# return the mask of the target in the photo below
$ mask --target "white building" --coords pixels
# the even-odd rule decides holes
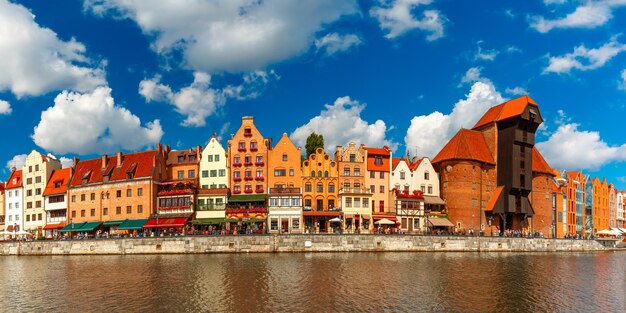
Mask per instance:
[[[268,206],[269,212],[268,218],[269,224],[269,233],[302,233],[303,229],[302,218],[302,189],[295,187],[282,187],[278,188],[270,187],[269,190]]]
[[[23,219],[24,230],[30,232],[38,237],[43,235],[43,228],[46,222],[46,213],[44,207],[44,201],[43,192],[47,185],[48,179],[54,170],[61,169],[61,165],[60,161],[56,160],[32,150],[28,156],[22,169],[23,175],[24,205],[24,221]]]
[[[626,205],[625,201],[626,197],[626,191],[620,191],[622,192],[617,192],[617,197],[616,195],[617,203],[617,208],[616,212],[617,226],[619,228],[626,228],[625,217],[626,219],[625,213]]]
[[[44,207],[46,214],[46,225],[44,226],[45,236],[49,238],[53,237],[57,231],[65,226],[67,222],[67,188],[72,172],[72,168],[54,170],[43,193],[44,199]]]
[[[5,229],[5,202],[5,184],[1,182],[0,183],[0,231],[4,231]]]
[[[438,173],[434,169],[428,157],[425,157],[420,160],[415,160],[411,165],[413,183],[410,185],[414,186],[424,194],[425,210],[428,212],[440,212],[444,209],[445,203],[440,196],[440,182]]]
[[[213,135],[202,152],[202,157],[200,163],[200,179],[199,184],[201,189],[228,188],[228,177],[226,151],[215,136]]]
[[[400,191],[409,190],[417,190],[417,187],[414,183],[413,174],[410,168],[409,164],[406,159],[402,158],[392,158],[392,165],[391,184],[390,189],[395,189]]]
[[[5,185],[5,208],[6,220],[5,218],[6,231],[13,232],[17,232],[23,229],[23,203],[22,170],[16,170],[13,168],[10,176]]]

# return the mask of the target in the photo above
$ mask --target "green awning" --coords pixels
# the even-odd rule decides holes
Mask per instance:
[[[250,223],[263,222],[267,221],[264,219],[260,219],[252,218],[250,219],[242,221],[245,223]]]
[[[123,220],[109,220],[111,221],[106,221],[102,224],[105,226],[116,226],[121,224],[125,221]]]
[[[224,219],[224,222],[235,222],[235,223],[240,221],[241,220],[230,218],[232,219]]]
[[[76,231],[80,228],[86,223],[82,222],[80,223],[71,223],[67,225],[63,228],[57,231],[62,232],[69,232]]]
[[[263,194],[255,194],[253,195],[232,195],[228,200],[229,203],[238,202],[262,202],[266,201],[267,195]]]
[[[192,225],[217,225],[224,222],[226,220],[223,218],[202,218],[200,219],[194,219],[192,223],[194,224]]]
[[[145,223],[146,224],[148,220],[148,219],[130,219],[132,220],[127,220],[123,221],[118,227],[118,230],[142,230]]]
[[[74,229],[74,231],[83,232],[89,232],[94,230],[94,229],[102,224],[102,222],[86,222],[78,229]]]

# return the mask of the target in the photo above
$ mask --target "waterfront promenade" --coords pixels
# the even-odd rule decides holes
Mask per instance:
[[[580,252],[609,250],[600,241],[592,240],[529,238],[495,237],[433,236],[401,235],[351,234],[340,235],[251,235],[189,236],[174,237],[102,239],[46,241],[12,241],[0,243],[0,255],[83,255],[148,254],[192,254],[215,253],[264,253],[299,252],[467,252]]]

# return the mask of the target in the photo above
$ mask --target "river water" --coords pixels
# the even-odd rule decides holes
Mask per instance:
[[[626,305],[626,252],[604,252],[598,253],[356,253],[246,254],[87,256],[56,256],[48,257],[10,256],[0,257],[0,311],[36,312],[120,312],[355,312],[622,312]]]

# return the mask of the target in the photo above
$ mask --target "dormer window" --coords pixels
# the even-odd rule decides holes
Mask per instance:
[[[374,164],[377,165],[382,165],[382,156],[375,156],[375,160]]]
[[[190,155],[189,158],[189,162],[194,162],[196,157],[195,155]]]
[[[58,181],[54,181],[54,188],[60,188],[62,183],[62,180],[56,180]]]
[[[91,171],[87,171],[82,177],[82,183],[84,184],[88,183],[91,173]]]
[[[135,173],[138,163],[134,162],[136,163],[131,164],[131,165],[126,172],[126,178],[129,179],[133,179],[135,175]]]
[[[178,162],[180,163],[184,162],[184,156],[178,156]]]

